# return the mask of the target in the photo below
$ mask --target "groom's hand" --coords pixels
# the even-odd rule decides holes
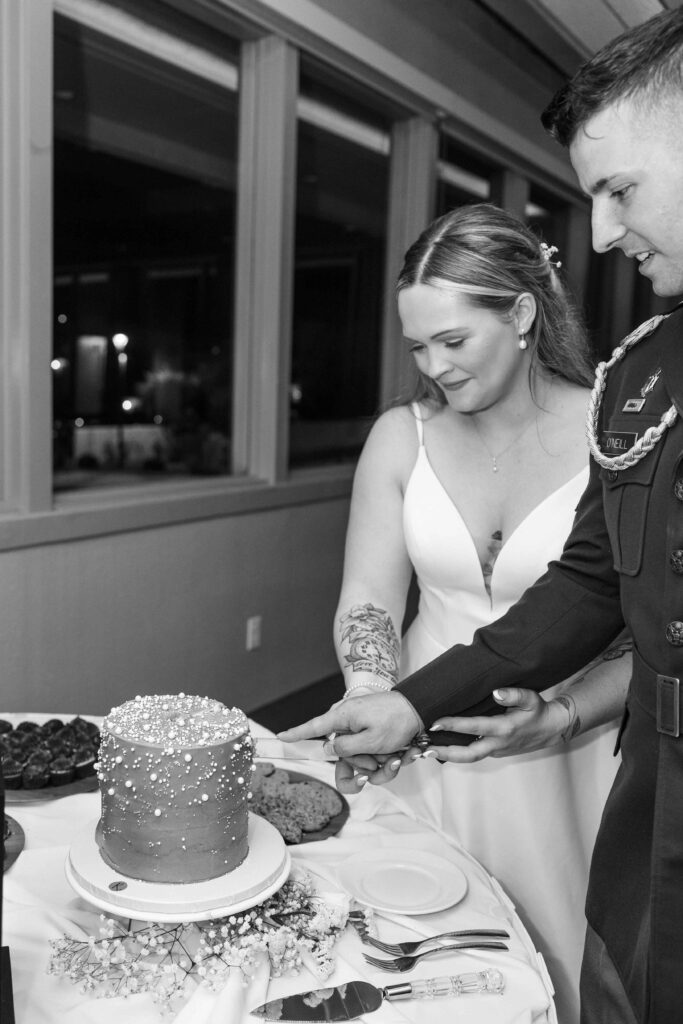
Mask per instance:
[[[408,746],[410,741],[423,726],[417,712],[403,695],[394,691],[385,693],[346,698],[333,706],[325,714],[313,718],[298,726],[278,734],[278,738],[286,742],[336,735],[328,743],[339,757],[344,758],[360,754],[389,754]]]

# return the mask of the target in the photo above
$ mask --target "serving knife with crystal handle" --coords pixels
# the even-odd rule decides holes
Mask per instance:
[[[379,1008],[384,1000],[393,1001],[408,999],[428,999],[477,993],[486,994],[502,994],[505,987],[504,977],[500,971],[493,967],[480,971],[391,985],[381,988],[364,981],[352,981],[336,987],[316,990],[272,1000],[251,1011],[252,1015],[265,1020],[305,1024],[312,1022],[341,1022],[354,1020]]]

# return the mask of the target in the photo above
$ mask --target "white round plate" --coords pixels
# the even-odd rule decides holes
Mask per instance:
[[[291,865],[290,855],[279,832],[270,823],[255,815],[249,814],[248,832],[249,852],[244,862],[233,871],[210,880],[194,883],[158,883],[141,881],[119,874],[106,864],[101,856],[95,837],[96,821],[86,829],[71,847],[65,865],[67,879],[75,891],[87,901],[112,914],[145,921],[180,923],[217,918],[252,907],[279,889],[287,879]]]
[[[426,914],[445,909],[459,902],[467,893],[467,879],[462,871],[446,859],[428,852],[417,850],[396,854],[380,849],[351,856],[337,868],[337,875],[344,889],[358,900],[374,909],[408,915]]]

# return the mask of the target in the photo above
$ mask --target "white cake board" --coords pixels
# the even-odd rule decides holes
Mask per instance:
[[[263,818],[250,813],[248,821],[249,852],[243,863],[233,871],[210,880],[194,883],[157,883],[138,880],[119,874],[102,859],[95,837],[96,821],[81,834],[70,848],[65,865],[66,876],[73,889],[88,902],[116,916],[146,921],[179,923],[214,919],[252,907],[279,889],[287,879],[291,865],[290,855],[278,830]]]

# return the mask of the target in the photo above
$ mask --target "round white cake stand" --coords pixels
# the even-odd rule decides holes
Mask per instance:
[[[67,879],[74,890],[88,902],[116,916],[146,921],[178,923],[215,919],[252,907],[279,889],[290,873],[291,859],[282,837],[276,828],[258,815],[249,814],[248,827],[249,853],[241,865],[231,872],[209,880],[195,883],[157,883],[138,880],[120,874],[106,864],[101,855],[95,837],[96,822],[81,834],[70,848],[65,865]]]

